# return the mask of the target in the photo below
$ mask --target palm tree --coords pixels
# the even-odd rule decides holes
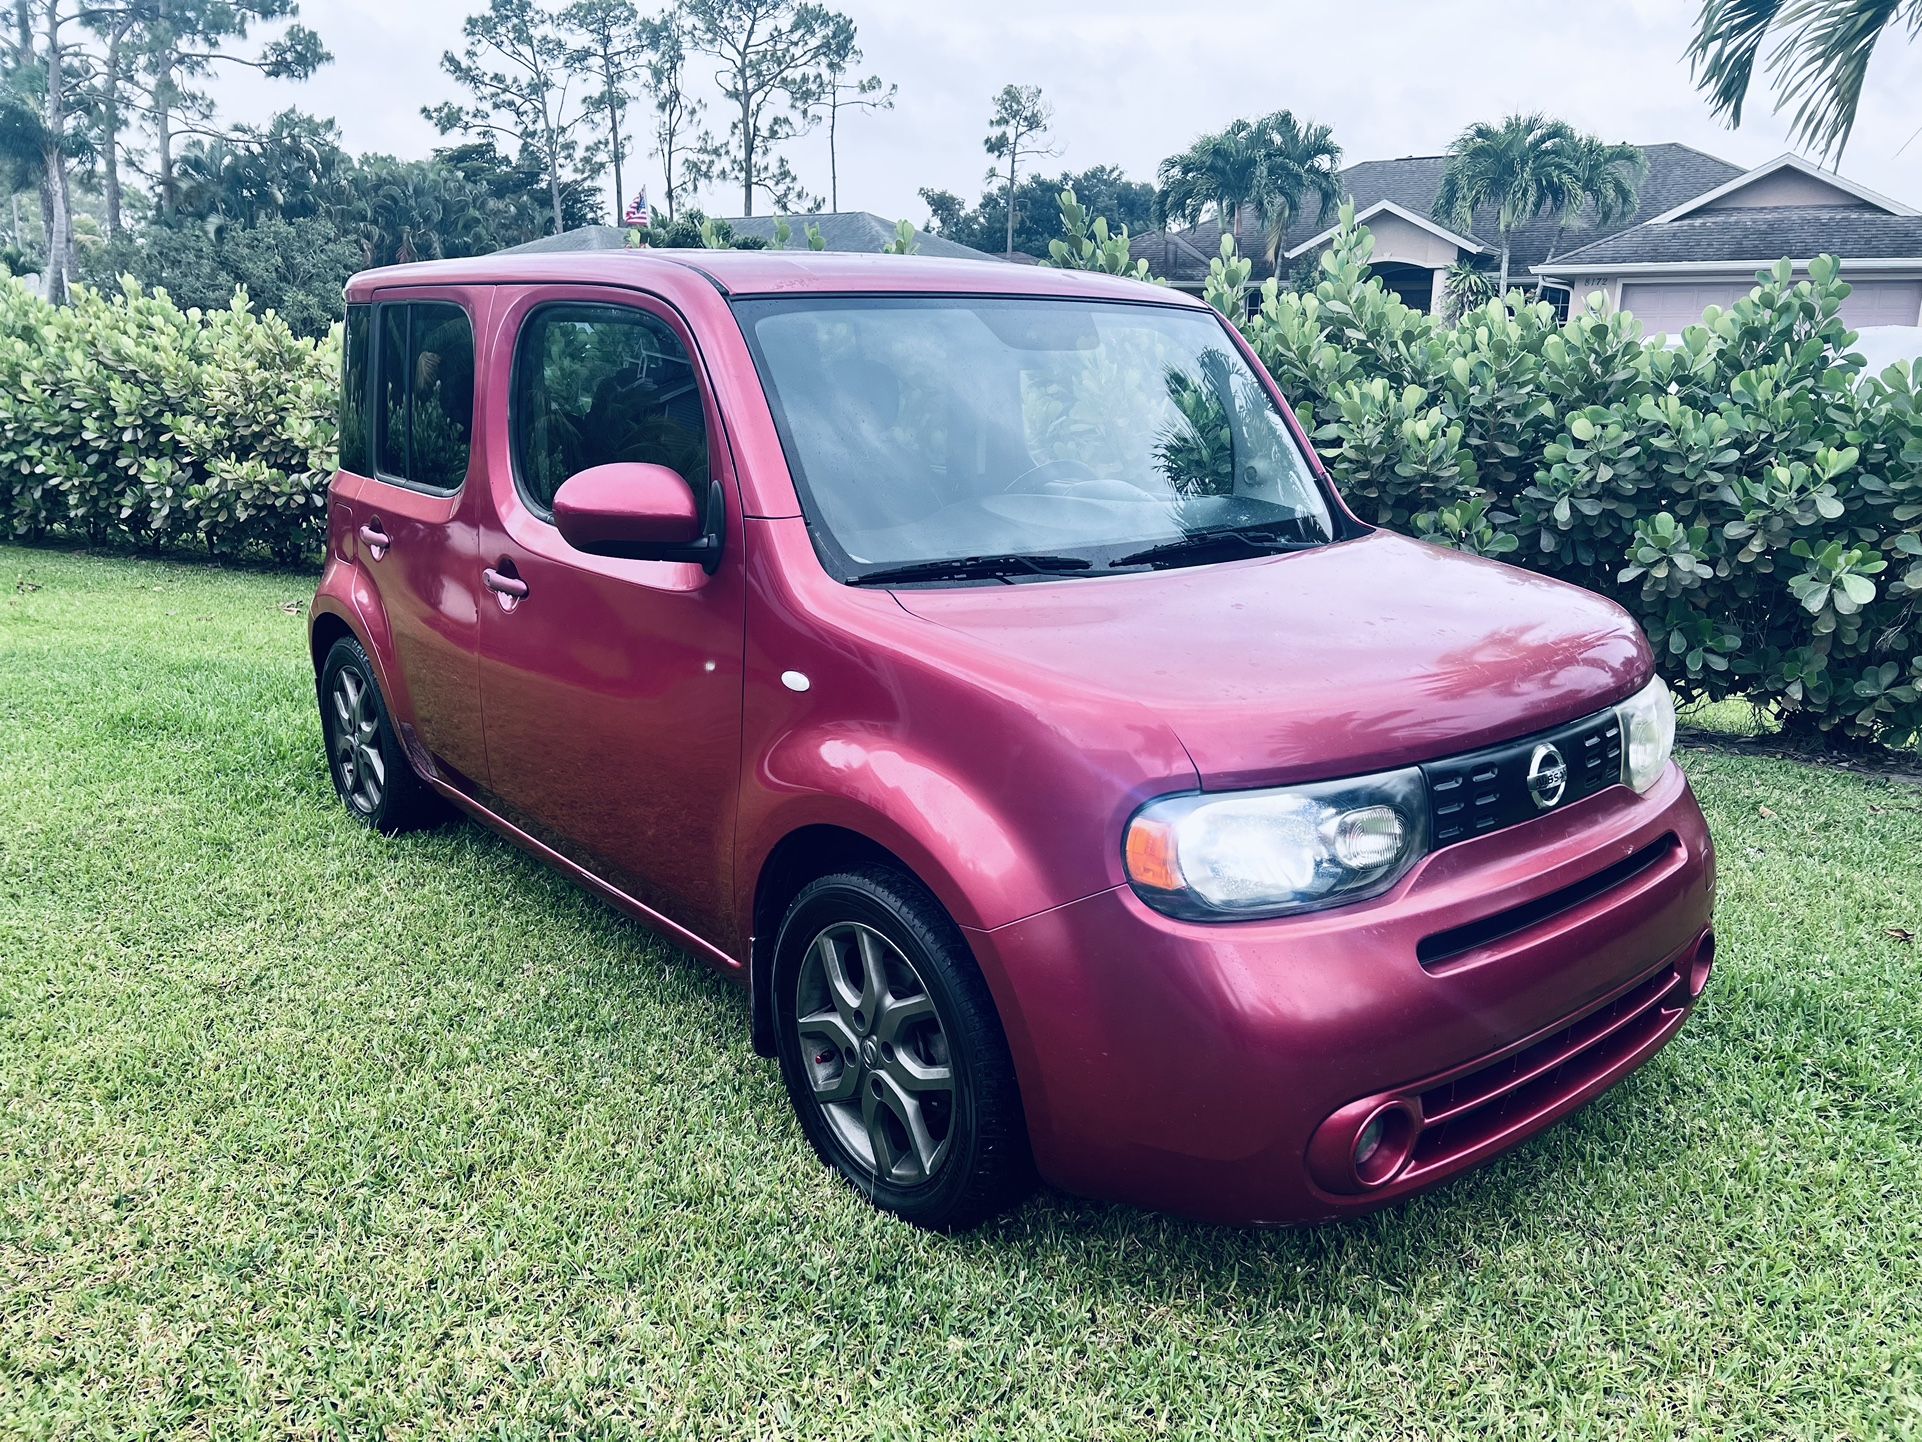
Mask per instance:
[[[1315,200],[1323,217],[1341,197],[1338,168],[1341,152],[1328,126],[1301,122],[1286,109],[1253,121],[1237,119],[1220,132],[1201,136],[1186,150],[1163,160],[1157,170],[1156,208],[1159,220],[1196,223],[1212,208],[1225,231],[1236,232],[1242,210],[1253,207],[1268,235],[1271,260],[1284,233],[1298,215],[1305,199]]]
[[[1156,208],[1162,220],[1195,224],[1212,207],[1225,230],[1234,230],[1241,209],[1256,200],[1262,161],[1255,123],[1238,118],[1221,132],[1201,136],[1186,150],[1163,160],[1157,170]]]
[[[1507,294],[1513,230],[1553,208],[1570,189],[1569,152],[1578,139],[1567,124],[1535,114],[1509,116],[1498,124],[1478,122],[1466,128],[1451,145],[1434,209],[1436,217],[1463,230],[1471,227],[1476,210],[1495,206],[1500,240],[1499,292]]]
[[[1898,22],[1913,36],[1922,30],[1922,0],[1703,0],[1687,56],[1696,85],[1707,92],[1713,113],[1738,127],[1758,55],[1771,31],[1778,36],[1766,62],[1776,94],[1776,109],[1795,105],[1791,134],[1838,162],[1852,130],[1868,65],[1879,39]]]
[[[1291,112],[1282,109],[1259,122],[1267,136],[1258,205],[1269,235],[1267,257],[1271,264],[1278,255],[1283,237],[1300,213],[1303,201],[1311,199],[1317,204],[1317,221],[1323,220],[1342,198],[1338,168],[1342,152],[1328,125],[1298,122]]]
[[[1544,263],[1554,259],[1571,218],[1588,208],[1597,225],[1607,225],[1632,215],[1638,203],[1640,182],[1647,170],[1647,160],[1641,149],[1633,144],[1605,142],[1593,134],[1578,135],[1567,148],[1563,173],[1554,179],[1553,207],[1558,224]],[[1535,290],[1540,295],[1542,278],[1538,275]]]

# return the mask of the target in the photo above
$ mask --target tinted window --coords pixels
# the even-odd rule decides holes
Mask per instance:
[[[474,356],[471,325],[460,307],[444,303],[388,304],[378,308],[379,350],[376,411],[378,469],[381,475],[430,489],[452,492],[462,484],[468,467],[473,412]]]
[[[465,313],[457,306],[432,304],[411,306],[410,366],[412,370],[412,428],[409,475],[417,484],[450,491],[462,485],[468,466],[473,407],[474,363],[472,331]]]
[[[340,469],[361,475],[371,474],[371,438],[368,428],[368,385],[371,356],[371,307],[349,306],[346,318],[340,426]]]
[[[704,410],[690,357],[668,326],[646,312],[615,306],[561,305],[538,310],[526,323],[516,350],[512,425],[517,482],[526,501],[542,512],[550,511],[556,491],[569,477],[596,466],[619,462],[655,463],[675,469],[705,502],[708,465]]]
[[[378,308],[378,379],[375,404],[376,420],[376,467],[381,474],[402,479],[407,479],[407,348],[408,306],[392,305]]]

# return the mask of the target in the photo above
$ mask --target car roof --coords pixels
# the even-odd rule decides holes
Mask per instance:
[[[934,293],[1106,299],[1202,307],[1204,303],[1181,292],[1131,279],[1092,272],[947,258],[825,252],[681,249],[639,249],[567,253],[505,254],[395,266],[359,273],[346,286],[349,299],[363,301],[382,288],[441,284],[671,284],[693,271],[727,295]]]

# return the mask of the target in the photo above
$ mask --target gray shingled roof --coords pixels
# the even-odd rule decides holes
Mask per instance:
[[[786,216],[792,231],[785,249],[808,250],[807,226],[818,225],[830,252],[879,254],[896,236],[896,224],[868,211]],[[624,227],[587,226],[505,249],[501,254],[560,253],[625,249],[628,233]],[[993,254],[959,244],[917,229],[915,234],[920,253],[927,256],[979,260],[997,259]],[[725,217],[735,236],[756,236],[773,244],[777,217],[772,216]]]
[[[1613,265],[1718,261],[1766,263],[1781,257],[1804,259],[1825,253],[1845,258],[1922,258],[1922,216],[1898,216],[1866,204],[1826,206],[1776,206],[1711,210],[1664,223],[1647,223],[1556,257],[1554,269],[1598,271]]]
[[[1686,145],[1668,143],[1642,146],[1649,167],[1639,189],[1637,212],[1611,225],[1597,226],[1590,215],[1574,217],[1556,248],[1558,222],[1550,215],[1519,228],[1511,238],[1511,273],[1520,274],[1547,257],[1552,247],[1563,252],[1618,232],[1679,205],[1744,173],[1742,168]],[[1447,158],[1436,155],[1357,163],[1340,172],[1345,194],[1354,200],[1358,213],[1386,199],[1419,216],[1431,216]],[[1161,231],[1147,232],[1131,241],[1131,255],[1147,259],[1157,273],[1182,283],[1205,279],[1209,259],[1218,253],[1221,227],[1213,220],[1174,233],[1167,243]],[[1266,275],[1267,240],[1252,212],[1244,212],[1237,224],[1237,242],[1243,255],[1257,258],[1256,278]],[[1284,253],[1333,224],[1334,214],[1318,218],[1312,207],[1289,228],[1280,248]],[[1500,235],[1493,207],[1477,213],[1468,234],[1496,252]]]

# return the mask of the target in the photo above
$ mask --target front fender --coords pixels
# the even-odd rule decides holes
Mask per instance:
[[[975,791],[896,737],[850,726],[787,734],[761,759],[759,783],[765,803],[758,811],[743,849],[743,877],[758,877],[781,840],[806,827],[830,826],[854,833],[894,854],[927,886],[959,925],[977,927],[991,924],[986,917],[1024,915],[1046,907],[1044,869],[1032,853],[1035,838],[1025,838]]]

